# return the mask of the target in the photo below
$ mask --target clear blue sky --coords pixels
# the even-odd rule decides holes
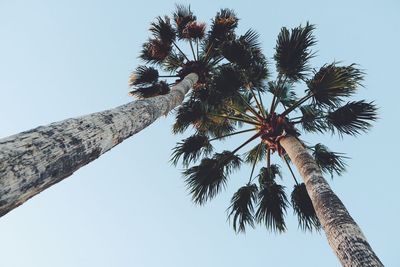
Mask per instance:
[[[226,209],[233,192],[241,183],[237,181],[248,174],[246,169],[231,177],[232,182],[225,192],[203,208],[193,205],[185,189],[179,170],[168,163],[171,147],[183,137],[171,135],[172,117],[163,118],[62,182],[47,190],[0,219],[0,267],[48,267],[113,266],[164,267],[277,266],[340,266],[322,234],[304,233],[297,229],[297,222],[290,209],[287,215],[288,232],[280,235],[268,232],[261,226],[245,234],[236,235],[226,220]],[[130,73],[139,63],[137,57],[143,41],[147,38],[149,22],[158,15],[168,14],[173,10],[175,1],[85,1],[71,0],[43,1],[0,0],[0,136],[3,137],[44,124],[113,107],[129,101],[127,81]],[[192,1],[192,7],[199,19],[208,22],[221,7],[234,8],[241,19],[239,31],[243,32],[250,27],[260,32],[265,53],[271,58],[277,34],[282,26],[293,27],[308,21],[317,25],[318,55],[313,61],[315,67],[337,60],[347,64],[358,62],[366,72],[365,89],[360,90],[358,97],[376,101],[380,109],[380,119],[369,133],[357,138],[347,137],[342,140],[336,137],[316,135],[305,138],[311,142],[323,142],[336,151],[346,152],[351,159],[347,174],[329,181],[333,188],[343,201],[386,266],[400,266],[398,250],[400,210],[398,196],[400,181],[397,170],[399,142],[395,140],[400,129],[397,109],[400,96],[397,82],[400,58],[399,53],[400,5],[397,1],[321,1]],[[292,186],[287,178],[287,186]]]

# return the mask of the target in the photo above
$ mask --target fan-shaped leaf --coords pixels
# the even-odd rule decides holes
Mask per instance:
[[[197,122],[201,120],[206,116],[205,109],[204,105],[199,101],[193,100],[189,100],[185,102],[179,107],[179,108],[177,112],[175,125],[174,123],[173,128],[173,132],[176,133],[181,133],[187,129],[191,124],[195,124]]]
[[[300,107],[300,112],[301,110],[302,116],[300,121],[303,129],[308,132],[322,132],[326,130],[327,126],[324,119],[324,112],[316,106],[314,105],[305,105]]]
[[[359,134],[368,130],[372,126],[370,121],[375,121],[377,118],[377,108],[372,102],[368,103],[363,100],[355,102],[349,102],[345,105],[339,108],[332,112],[329,112],[327,118],[327,122],[333,132],[335,129],[340,135],[344,134],[355,135]]]
[[[245,162],[253,164],[256,160],[256,163],[261,162],[259,161],[265,160],[266,150],[267,152],[266,146],[263,142],[260,143],[250,150],[245,154]]]
[[[343,100],[343,98],[351,96],[361,84],[363,77],[363,73],[361,70],[357,69],[355,63],[348,66],[336,66],[334,63],[329,65],[324,65],[319,71],[315,73],[313,78],[307,82],[308,87],[308,91],[313,97],[315,104],[326,107],[338,106]]]
[[[276,164],[271,164],[270,167],[262,167],[258,176],[259,183],[262,188],[266,183],[267,185],[270,181],[274,181],[277,176],[281,177],[282,179],[282,175],[280,170],[280,166]]]
[[[231,200],[231,204],[228,210],[230,210],[229,215],[229,220],[233,215],[233,220],[232,224],[235,231],[238,232],[245,232],[246,225],[249,225],[254,228],[254,205],[256,201],[257,197],[258,187],[254,184],[248,184],[240,188],[233,196]]]
[[[289,106],[293,105],[296,101],[297,99],[296,94],[294,91],[292,84],[287,82],[283,84],[278,86],[276,82],[269,82],[268,85],[268,91],[274,95],[277,99],[277,101],[281,102],[284,106]]]
[[[213,198],[224,188],[227,182],[227,176],[231,173],[234,168],[239,168],[241,159],[239,158],[228,151],[223,151],[225,152],[215,154],[212,158],[204,158],[199,165],[189,168],[183,173],[186,178],[185,181],[194,202],[201,205]]]
[[[171,161],[175,166],[179,160],[182,155],[183,157],[182,161],[184,166],[188,166],[192,162],[196,161],[202,154],[206,156],[211,153],[213,148],[208,139],[205,135],[196,134],[189,137],[181,141],[177,145],[173,150]]]
[[[276,50],[274,57],[278,72],[283,75],[294,81],[305,78],[306,75],[310,68],[308,64],[309,59],[313,57],[313,54],[310,49],[316,42],[316,41],[313,35],[314,25],[307,23],[305,27],[300,26],[292,29],[290,31],[285,27],[282,28],[280,33],[279,33],[275,50]]]
[[[176,25],[178,36],[180,39],[184,38],[184,31],[187,25],[192,22],[196,21],[196,16],[194,16],[192,11],[190,10],[190,6],[178,5],[176,5],[176,9],[174,13],[173,12],[173,17]]]
[[[288,203],[286,195],[284,190],[284,186],[279,185],[272,179],[265,182],[258,194],[258,208],[255,216],[258,222],[264,224],[269,229],[275,231],[281,232],[285,231],[286,227],[284,220],[284,216]]]
[[[136,71],[132,73],[130,78],[129,85],[132,86],[141,84],[146,83],[154,83],[158,81],[159,74],[157,70],[155,68],[143,66],[138,66],[140,67],[137,67]]]
[[[170,92],[170,89],[168,85],[165,81],[160,81],[157,83],[153,83],[153,84],[149,86],[141,87],[137,88],[129,93],[129,94],[138,98],[141,99],[162,95],[166,94]]]
[[[291,203],[295,213],[298,217],[299,227],[304,230],[308,230],[312,231],[313,228],[319,230],[321,226],[310,198],[308,194],[304,183],[294,185],[294,189],[291,195]]]
[[[155,38],[165,44],[170,44],[174,41],[176,37],[176,33],[172,26],[170,22],[170,20],[166,15],[163,19],[162,17],[157,17],[155,22],[151,22],[150,30]]]
[[[341,175],[346,169],[346,164],[344,161],[345,158],[342,153],[339,153],[330,151],[327,147],[321,144],[316,144],[313,149],[314,149],[313,154],[314,157],[316,162],[321,169],[323,171],[329,173],[333,176],[334,171],[337,175]]]
[[[161,40],[155,39],[150,39],[149,41],[143,44],[142,50],[140,56],[141,59],[148,63],[155,64],[161,64],[170,53],[172,49],[172,48],[171,44],[162,42]]]

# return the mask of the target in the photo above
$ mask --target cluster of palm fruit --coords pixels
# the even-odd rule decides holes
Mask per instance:
[[[130,78],[131,94],[139,98],[145,98],[168,93],[171,85],[176,84],[190,73],[198,73],[199,79],[178,109],[173,133],[183,133],[190,128],[194,134],[178,143],[173,150],[171,161],[176,165],[180,160],[186,169],[183,173],[194,203],[202,204],[213,198],[225,188],[230,174],[244,163],[252,165],[250,178],[232,197],[229,212],[235,231],[244,231],[247,225],[254,227],[255,222],[263,224],[269,229],[280,232],[286,229],[284,218],[290,203],[302,229],[318,229],[320,225],[304,184],[297,181],[291,168],[290,161],[278,141],[286,135],[299,136],[301,132],[329,132],[341,135],[356,135],[365,131],[371,126],[370,122],[377,118],[375,104],[364,101],[344,102],[345,98],[353,95],[363,80],[363,73],[356,65],[340,66],[336,63],[326,64],[318,70],[311,69],[309,62],[314,55],[310,48],[317,43],[313,35],[314,26],[309,24],[291,29],[282,28],[278,36],[274,58],[278,75],[275,80],[271,80],[266,57],[262,53],[257,33],[250,29],[241,36],[235,33],[239,20],[232,10],[223,9],[214,17],[208,30],[205,23],[198,22],[189,7],[178,6],[172,17],[159,17],[151,25],[152,37],[144,44],[140,57],[151,66],[139,66]],[[346,168],[343,154],[333,152],[321,144],[308,147],[323,172],[340,175]],[[289,201],[284,188],[277,180],[281,173],[279,165],[271,163],[271,155],[274,151],[278,154],[293,176],[295,184]],[[251,136],[235,149],[211,155],[213,151],[212,143],[229,137],[252,132]],[[298,97],[293,86],[304,82],[307,87],[302,97]],[[238,151],[257,139],[257,144],[247,152],[238,155]],[[261,162],[265,162],[258,175],[254,175],[255,166]],[[178,44],[186,44],[187,50],[182,49]],[[251,127],[244,130],[237,130],[245,125]],[[264,105],[266,99],[270,99],[269,106]],[[159,75],[161,70],[167,75]]]

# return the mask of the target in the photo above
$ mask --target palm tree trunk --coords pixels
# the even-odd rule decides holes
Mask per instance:
[[[306,188],[330,245],[344,267],[356,267],[383,266],[383,265],[372,249],[359,227],[350,215],[342,202],[332,190],[329,185],[323,177],[321,172],[314,159],[298,139],[291,136],[281,139],[280,143],[300,173],[304,181]]]
[[[89,163],[118,144],[151,124],[162,115],[166,115],[183,101],[185,95],[199,77],[192,73],[185,77],[182,81],[172,88],[169,94],[136,101],[108,110],[62,121],[43,126],[5,138],[0,139],[0,217],[47,188],[69,176],[81,167]]]

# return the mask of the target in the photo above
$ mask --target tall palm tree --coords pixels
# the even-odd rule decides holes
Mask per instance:
[[[377,109],[374,103],[363,100],[345,102],[346,98],[354,95],[363,80],[363,71],[355,64],[344,66],[336,62],[325,64],[317,70],[311,69],[309,61],[315,55],[310,48],[317,43],[313,35],[314,25],[308,24],[291,29],[282,28],[278,36],[274,58],[277,70],[277,79],[267,81],[267,72],[264,68],[260,76],[258,66],[265,66],[265,61],[255,32],[251,30],[240,36],[234,35],[218,47],[211,56],[215,61],[224,58],[216,74],[204,79],[204,84],[197,87],[179,109],[173,129],[175,133],[182,133],[192,125],[192,135],[178,143],[173,150],[171,161],[176,165],[180,160],[185,168],[183,173],[187,187],[195,203],[201,205],[212,199],[225,188],[230,174],[244,163],[251,164],[251,171],[243,186],[233,195],[228,211],[235,231],[244,232],[247,226],[254,227],[256,223],[264,224],[271,231],[282,232],[286,230],[285,215],[290,204],[298,218],[299,225],[303,230],[323,229],[330,245],[343,266],[383,266],[361,231],[343,204],[322,176],[322,172],[341,175],[346,168],[345,157],[342,153],[333,152],[322,144],[306,145],[300,133],[332,133],[340,136],[361,134],[371,128],[371,122],[377,119]],[[279,164],[274,164],[272,156],[275,152],[289,171],[295,183],[289,201],[284,188],[275,178],[282,176]],[[213,143],[234,136],[246,136],[236,148],[212,154]],[[306,88],[304,95],[298,98],[295,85],[305,84]],[[291,166],[296,166],[304,182],[298,181]],[[255,168],[260,162],[265,162],[258,175],[254,175]],[[238,153],[252,142],[257,144],[243,153]],[[224,74],[222,79],[218,72]]]
[[[220,61],[225,59],[215,53],[223,43],[233,38],[238,19],[230,10],[224,9],[217,13],[207,33],[205,24],[197,21],[189,7],[178,6],[172,17],[159,17],[151,24],[150,31],[153,35],[143,46],[140,57],[145,62],[153,66],[139,66],[132,74],[128,82],[132,89],[131,94],[139,100],[112,109],[35,128],[0,140],[0,217],[47,188],[69,176],[81,167],[89,163],[121,142],[148,126],[161,116],[166,115],[177,106],[181,104],[189,90],[193,87],[197,93],[210,78],[217,75],[221,81],[229,80],[231,72],[222,72]],[[225,133],[231,129],[227,119],[219,119],[208,124],[214,127],[218,133]],[[266,71],[266,66],[259,66],[260,71]],[[187,55],[182,44],[191,52]]]

